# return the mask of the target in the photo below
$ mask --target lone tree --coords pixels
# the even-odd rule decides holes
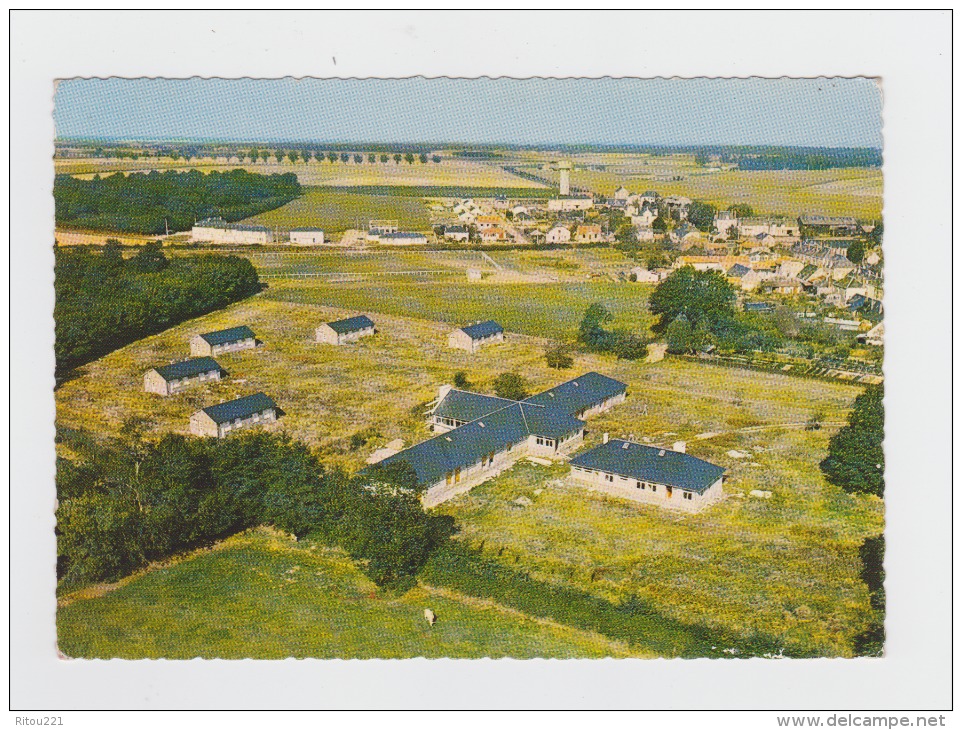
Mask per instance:
[[[404,155],[404,157],[405,161],[409,164],[413,164],[415,160],[414,154],[409,152]]]
[[[516,373],[503,373],[495,379],[493,386],[495,394],[502,398],[519,401],[524,399],[528,396],[526,383],[523,377]]]
[[[457,371],[453,378],[453,383],[454,387],[460,390],[466,390],[470,388],[471,384],[465,372],[463,371]]]
[[[662,334],[677,317],[683,313],[691,326],[697,326],[704,321],[709,331],[714,331],[719,324],[734,319],[735,290],[722,273],[715,271],[697,271],[689,265],[677,270],[658,284],[649,301],[649,312],[661,318],[651,329]]]
[[[383,163],[387,163],[389,160],[389,156],[386,154],[381,154],[380,157],[380,161],[383,165]]]
[[[573,367],[574,361],[566,347],[557,347],[547,351],[545,356],[547,365],[554,369],[567,369]]]
[[[162,244],[159,240],[145,243],[133,258],[131,262],[135,270],[142,273],[155,273],[161,271],[167,267],[169,263],[163,251]]]
[[[393,157],[395,164],[400,164],[400,163],[402,159],[402,155],[399,153],[394,153]]]
[[[820,464],[820,468],[828,481],[850,493],[864,493],[884,496],[884,454],[883,450],[884,428],[884,386],[878,385],[869,387],[857,397],[847,425],[829,439],[828,455]]]

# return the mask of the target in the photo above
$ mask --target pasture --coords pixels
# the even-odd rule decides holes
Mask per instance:
[[[669,448],[677,440],[687,441],[687,452],[727,468],[726,501],[695,515],[676,514],[657,507],[626,502],[586,490],[567,478],[564,466],[546,467],[525,463],[437,508],[459,520],[461,541],[543,582],[576,587],[617,603],[636,597],[666,616],[748,638],[753,632],[777,637],[796,652],[848,657],[854,637],[865,628],[873,613],[859,571],[858,546],[865,537],[879,534],[883,528],[883,503],[878,498],[848,495],[825,481],[817,466],[835,426],[809,432],[802,427],[815,410],[823,412],[826,423],[842,423],[857,388],[704,366],[695,363],[664,361],[653,365],[612,362],[603,372],[629,383],[629,400],[589,422],[588,446],[600,443],[603,432]],[[771,499],[750,498],[751,490],[771,491]],[[514,502],[522,495],[532,502],[526,507]]]
[[[646,305],[650,287],[585,277],[627,263],[614,251],[494,252],[499,269],[477,252],[258,252],[251,257],[271,285],[255,297],[131,344],[83,367],[56,390],[57,426],[120,438],[136,424],[151,439],[167,432],[188,433],[188,416],[201,407],[263,389],[285,413],[272,428],[309,442],[330,468],[359,469],[373,450],[398,437],[410,445],[430,436],[423,417],[438,388],[462,370],[479,392],[491,392],[493,379],[505,370],[522,373],[533,393],[593,369],[628,383],[629,400],[589,422],[589,446],[605,433],[665,447],[684,439],[690,452],[727,468],[726,500],[698,515],[683,515],[593,494],[568,481],[562,463],[546,467],[523,463],[437,509],[457,518],[462,543],[544,584],[574,589],[620,605],[634,597],[669,620],[738,637],[773,636],[794,653],[849,657],[853,638],[874,618],[859,571],[858,544],[883,530],[883,502],[875,498],[848,495],[826,483],[817,466],[859,387],[671,359],[652,364],[578,353],[570,371],[548,369],[544,350],[573,336],[586,306],[603,301],[616,316],[611,326],[643,331],[651,324]],[[258,533],[225,541],[225,547],[144,575],[103,596],[69,603],[58,612],[62,651],[71,656],[416,656],[621,656],[626,647],[568,627],[547,626],[473,599],[430,593],[424,585],[399,598],[380,594],[341,555]],[[251,325],[264,346],[217,357],[230,376],[166,399],[143,391],[143,371],[187,356],[190,335],[241,324]],[[450,327],[489,317],[500,320],[509,333],[505,342],[471,355],[445,346]],[[316,344],[312,334],[319,323],[363,312],[373,316],[379,333],[343,348]],[[561,280],[535,286],[497,281],[503,270],[555,272]],[[439,615],[455,617],[448,634],[427,634],[420,613],[428,596]],[[464,268],[483,268],[484,281],[467,282]],[[304,274],[350,274],[353,279],[295,278]],[[816,412],[826,425],[817,432],[803,427]],[[446,273],[417,277],[402,272],[429,267]],[[748,496],[755,489],[772,492],[771,500]],[[362,431],[370,436],[359,445],[350,438]]]
[[[271,282],[271,287],[263,296],[268,299],[299,304],[335,306],[345,309],[371,311],[397,316],[424,318],[457,326],[494,318],[509,331],[573,342],[585,310],[595,302],[602,302],[615,317],[609,326],[643,333],[654,321],[647,309],[647,298],[652,286],[619,284],[611,281],[590,281],[531,284],[523,283],[479,283],[426,276],[414,279],[410,277],[385,277],[375,280],[341,281],[305,280]]]
[[[173,659],[210,658],[235,659],[460,657],[573,658],[644,656],[638,651],[594,633],[531,617],[493,602],[424,587],[415,588],[401,596],[385,593],[372,584],[343,553],[308,541],[297,542],[272,531],[258,530],[238,535],[182,561],[156,567],[112,590],[91,590],[62,600],[57,612],[58,644],[63,655],[79,658]],[[433,628],[424,620],[424,608],[431,608],[439,618]]]
[[[367,230],[369,221],[373,219],[396,219],[403,230],[425,231],[430,229],[430,219],[428,211],[422,200],[416,197],[365,194],[328,189],[314,188],[308,190],[298,198],[281,207],[246,219],[245,224],[267,226],[271,228],[322,227],[329,235],[349,229]]]

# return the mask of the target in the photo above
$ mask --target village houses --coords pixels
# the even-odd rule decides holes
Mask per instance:
[[[597,242],[601,241],[603,238],[601,226],[595,225],[579,225],[576,230],[575,236],[575,240],[580,243]]]
[[[554,225],[547,233],[545,239],[548,244],[566,243],[571,241],[571,234],[569,229],[561,225]]]

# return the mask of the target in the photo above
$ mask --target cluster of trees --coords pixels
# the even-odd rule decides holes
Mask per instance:
[[[55,179],[54,192],[57,226],[151,234],[188,230],[196,220],[218,215],[228,221],[236,221],[286,204],[301,194],[301,187],[295,174],[262,175],[240,170],[204,173],[197,170],[184,172],[171,171],[112,175],[85,180],[67,175],[58,175]]]
[[[55,342],[56,368],[59,375],[147,335],[154,334],[185,320],[225,306],[259,291],[262,285],[250,260],[234,256],[206,255],[167,259],[159,241],[140,246],[133,258],[125,259],[120,244],[112,240],[98,252],[83,248],[56,247],[55,256]]]
[[[855,400],[847,424],[830,438],[827,457],[820,464],[821,470],[829,482],[840,487],[847,492],[872,494],[882,497],[884,493],[884,385],[868,386]]]
[[[277,434],[249,433],[214,441],[169,434],[153,444],[137,439],[128,444],[99,447],[94,457],[75,462],[62,459],[58,462],[58,576],[66,585],[116,579],[149,563],[257,525],[270,525],[301,538],[308,535],[345,549],[380,586],[409,581],[435,548],[451,535],[454,521],[448,517],[431,517],[421,509],[414,471],[404,464],[378,468],[354,477],[325,469],[304,443]]]
[[[436,164],[440,163],[442,158],[436,154],[429,157],[427,153],[421,152],[367,152],[341,152],[305,149],[264,149],[253,148],[237,152],[234,156],[241,162],[246,160],[255,164],[259,162],[267,163],[273,159],[279,163],[286,159],[291,163],[301,162],[306,164],[312,161],[334,163],[338,162],[360,164],[385,164],[392,161],[396,164],[400,164],[402,160],[408,164],[426,164],[430,161]]]
[[[606,307],[601,303],[595,302],[587,308],[579,326],[578,341],[588,352],[605,352],[614,354],[620,358],[630,360],[637,360],[647,356],[647,341],[642,337],[626,330],[605,330],[604,325],[612,321],[613,317]]]
[[[735,312],[735,289],[719,271],[698,271],[688,265],[675,271],[658,284],[649,301],[649,310],[660,319],[651,327],[654,332],[665,336],[669,352],[673,354],[685,354],[714,347],[729,352],[775,351],[786,346],[786,338],[804,339],[803,335],[809,335],[815,339],[836,336],[835,332],[812,331],[816,325],[800,322],[790,311],[780,310],[773,316],[761,321],[758,316]],[[824,344],[835,345],[835,340],[827,340]]]

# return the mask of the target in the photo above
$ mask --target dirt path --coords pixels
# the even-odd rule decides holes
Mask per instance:
[[[728,431],[716,432],[708,432],[695,435],[694,440],[707,440],[719,436],[737,433],[753,433],[773,429],[793,429],[806,427],[809,422],[792,422],[794,423],[773,424],[745,427],[738,429]],[[844,422],[822,422],[820,427],[842,427],[848,424]]]

